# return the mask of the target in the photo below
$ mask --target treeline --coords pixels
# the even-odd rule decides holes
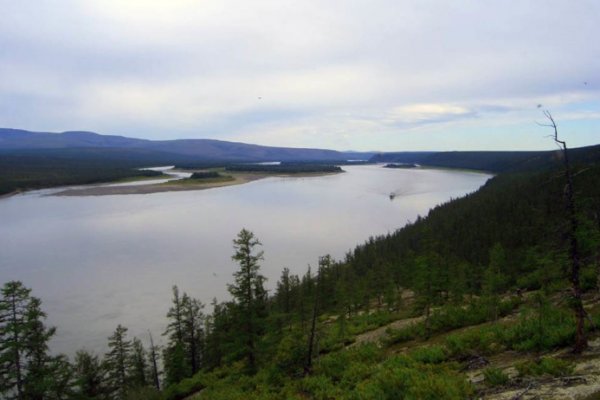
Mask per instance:
[[[533,172],[555,168],[562,156],[560,151],[456,151],[452,152],[415,153],[407,152],[395,152],[376,154],[369,160],[373,162],[379,162],[417,163],[421,165],[446,168],[470,169],[500,173],[505,172]],[[596,162],[600,159],[600,145],[571,149],[568,153],[575,163],[584,164]]]
[[[290,174],[313,173],[330,173],[343,172],[341,167],[334,165],[311,164],[305,163],[283,163],[274,165],[268,164],[242,164],[232,165],[225,167],[225,171],[240,172],[253,172],[276,173]]]
[[[161,176],[162,172],[137,169],[143,166],[148,166],[141,161],[124,160],[119,158],[111,159],[78,156],[70,151],[30,151],[19,153],[0,153],[0,195],[18,191],[68,185],[88,184],[113,181],[127,178]]]

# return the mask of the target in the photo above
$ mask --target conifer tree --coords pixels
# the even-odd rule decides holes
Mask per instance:
[[[483,292],[488,304],[490,312],[490,318],[495,322],[498,318],[500,299],[500,295],[504,288],[505,275],[504,275],[503,270],[506,264],[506,258],[504,249],[501,244],[496,243],[490,251],[490,262],[488,267],[484,273]]]
[[[129,374],[130,378],[130,385],[133,387],[145,387],[149,383],[147,378],[148,374],[147,355],[146,351],[143,346],[142,342],[137,337],[133,339],[132,344],[130,362],[130,370]]]
[[[186,350],[188,360],[187,362],[190,367],[190,371],[193,376],[200,368],[200,364],[202,355],[204,337],[203,324],[204,316],[202,312],[204,306],[199,300],[189,297],[184,292],[182,303],[182,307],[183,343]]]
[[[5,284],[1,291],[2,297],[0,304],[0,376],[2,376],[2,380],[0,380],[0,393],[8,399],[24,399],[24,389],[26,372],[25,351],[25,338],[27,334],[25,320],[25,316],[30,298],[29,297],[31,290],[24,287],[21,282],[16,281],[12,281]]]
[[[178,287],[174,285],[172,289],[173,293],[172,306],[168,311],[167,316],[169,323],[163,335],[168,336],[168,342],[163,351],[163,356],[166,384],[168,385],[176,383],[185,378],[191,376],[191,367],[189,363],[189,359],[186,355],[186,351],[184,341],[184,333],[185,329],[184,322],[184,303],[188,301],[187,295],[180,296]]]
[[[255,247],[262,245],[252,232],[243,228],[233,242],[235,253],[231,258],[239,264],[240,269],[234,273],[235,283],[228,285],[228,289],[235,300],[238,321],[240,330],[238,335],[240,339],[239,352],[247,361],[248,370],[252,373],[256,371],[257,359],[257,343],[263,328],[263,323],[266,304],[266,293],[264,286],[265,277],[259,273],[260,266],[259,261],[263,259],[263,251],[255,252]]]
[[[53,381],[52,376],[54,363],[55,359],[50,356],[48,350],[48,342],[55,333],[55,328],[46,328],[42,320],[46,318],[46,314],[41,309],[41,301],[37,298],[31,297],[27,306],[25,316],[25,356],[27,363],[27,375],[25,381],[24,390],[25,398],[33,400],[38,399],[44,399],[49,394]]]
[[[118,325],[114,333],[108,339],[109,352],[104,357],[107,373],[107,379],[111,392],[114,393],[115,397],[120,400],[125,398],[127,390],[130,385],[130,375],[129,375],[131,355],[131,343],[126,336],[128,328]]]
[[[41,309],[41,300],[30,296],[31,290],[24,287],[22,283],[17,281],[12,281],[5,284],[1,291],[2,296],[0,300],[0,377],[0,393],[7,399],[42,399],[48,397],[52,391],[54,382],[52,375],[55,371],[55,366],[58,359],[50,357],[48,350],[48,343],[55,332],[55,328],[47,328],[44,324],[45,314]]]
[[[76,352],[74,364],[75,376],[75,398],[80,399],[97,400],[105,398],[107,391],[104,382],[104,371],[98,356],[92,354],[83,350]]]

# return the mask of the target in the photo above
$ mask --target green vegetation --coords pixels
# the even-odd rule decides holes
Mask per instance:
[[[484,370],[484,380],[486,385],[491,386],[500,386],[506,384],[509,380],[508,376],[501,370],[497,368],[490,367]]]
[[[174,288],[172,305],[167,315],[166,345],[159,353],[153,345],[146,351],[139,340],[128,340],[126,328],[119,326],[109,340],[109,351],[103,359],[81,351],[72,365],[63,357],[49,357],[46,343],[55,331],[44,327],[40,303],[18,281],[5,284],[0,305],[0,336],[6,345],[0,348],[3,376],[2,394],[23,400],[26,390],[38,390],[44,398],[134,399],[139,398],[183,399],[192,394],[198,399],[462,399],[474,397],[478,388],[469,382],[465,373],[476,361],[510,351],[536,359],[515,365],[521,377],[570,375],[573,365],[558,358],[539,355],[577,344],[577,317],[572,294],[571,255],[572,233],[564,195],[565,179],[561,170],[543,170],[535,172],[504,173],[496,176],[477,192],[440,206],[394,233],[370,239],[337,262],[327,255],[320,259],[317,270],[308,269],[304,275],[295,275],[284,269],[273,293],[267,294],[260,270],[261,244],[251,231],[243,229],[233,241],[233,259],[239,267],[229,288],[231,301],[213,301],[211,313],[203,313],[203,304]],[[574,167],[573,176],[582,288],[591,298],[598,289],[598,263],[600,251],[600,157]],[[485,386],[499,387],[510,383],[505,373],[493,365],[482,371]],[[589,333],[600,319],[598,307],[589,310],[584,333]],[[397,329],[380,328],[381,337],[368,338],[374,329],[413,316]],[[163,378],[158,381],[157,354],[162,354]],[[12,304],[18,304],[19,316],[11,316]]]
[[[31,152],[0,154],[0,195],[25,190],[59,186],[88,184],[115,181],[136,177],[161,177],[162,172],[137,169],[149,165],[139,162],[116,159],[108,159],[80,156],[70,153],[58,153],[50,151],[38,152]]]
[[[314,164],[302,163],[284,163],[275,165],[255,164],[241,164],[226,166],[224,170],[235,172],[256,172],[263,173],[286,174],[297,174],[320,173],[330,173],[343,172],[341,167],[333,165]]]
[[[215,171],[202,171],[200,172],[195,172],[191,175],[189,179],[200,180],[219,178],[223,177],[219,172]]]
[[[544,375],[557,376],[563,376],[572,374],[573,370],[572,364],[567,361],[556,358],[543,357],[536,360],[523,362],[516,365],[517,370],[521,376],[540,376]]]
[[[416,168],[419,166],[413,163],[389,163],[385,165],[384,164],[384,168],[397,169],[409,169]]]

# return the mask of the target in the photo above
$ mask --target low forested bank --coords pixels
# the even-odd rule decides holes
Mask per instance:
[[[149,166],[140,161],[124,160],[108,160],[101,158],[72,157],[58,156],[51,152],[25,152],[18,154],[0,154],[0,195],[20,191],[70,185],[77,185],[116,181],[128,178],[161,176],[162,172],[147,170],[139,170],[140,167]]]

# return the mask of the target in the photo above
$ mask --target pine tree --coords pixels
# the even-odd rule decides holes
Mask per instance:
[[[484,273],[483,293],[487,301],[490,312],[490,317],[494,322],[498,319],[500,296],[504,288],[505,276],[503,271],[506,265],[506,256],[503,247],[497,242],[490,251],[490,262],[488,267]]]
[[[145,387],[149,384],[147,377],[148,371],[147,358],[147,354],[141,341],[136,336],[132,342],[131,356],[129,364],[130,364],[130,370],[129,374],[130,378],[130,385],[133,387]]]
[[[233,243],[235,252],[231,258],[239,264],[240,270],[234,273],[235,283],[227,286],[229,291],[235,300],[240,331],[238,335],[241,341],[239,345],[239,352],[247,361],[248,370],[252,373],[256,371],[257,357],[257,344],[262,328],[266,304],[266,293],[264,286],[265,277],[259,274],[259,261],[263,259],[263,251],[255,252],[255,247],[261,245],[260,241],[248,230],[242,229]]]
[[[107,373],[107,381],[111,390],[117,399],[124,399],[126,395],[127,390],[130,385],[130,378],[129,374],[131,354],[131,342],[126,338],[127,329],[119,324],[114,333],[108,339],[109,352],[105,356],[105,362]]]
[[[104,372],[99,357],[83,350],[81,350],[76,353],[74,362],[75,376],[76,399],[98,400],[105,398],[106,392],[106,388],[103,384],[104,380]]]
[[[24,287],[21,282],[13,281],[5,284],[1,291],[2,297],[0,301],[0,375],[2,379],[0,383],[0,393],[7,399],[29,399],[33,400],[47,398],[58,390],[55,384],[58,377],[52,375],[60,371],[56,368],[61,358],[49,356],[48,343],[55,332],[55,328],[47,328],[43,322],[46,316],[41,307],[41,301],[37,298],[30,296],[31,290]]]
[[[17,281],[12,281],[5,284],[1,291],[2,297],[0,304],[0,375],[2,379],[0,383],[0,391],[7,400],[13,399],[24,400],[24,391],[26,371],[25,354],[26,349],[25,342],[27,328],[25,320],[31,290],[24,287],[22,283]]]
[[[168,342],[163,351],[163,357],[166,383],[167,385],[176,383],[185,378],[191,376],[191,367],[189,361],[189,357],[186,357],[186,351],[184,341],[185,326],[184,325],[184,310],[185,304],[188,300],[187,295],[180,296],[178,287],[174,285],[172,289],[173,293],[172,306],[168,311],[167,316],[169,323],[163,335],[168,336]]]
[[[55,328],[46,328],[42,320],[46,318],[46,314],[41,309],[41,301],[35,297],[31,297],[26,309],[25,318],[25,333],[24,337],[25,357],[27,361],[27,375],[25,380],[24,389],[25,398],[33,400],[37,399],[42,400],[48,395],[53,382],[53,367],[55,359],[50,356],[48,352],[48,343],[55,332]]]
[[[182,306],[183,343],[186,350],[188,361],[192,375],[196,373],[200,368],[200,361],[201,363],[204,335],[203,324],[204,316],[202,312],[204,306],[199,300],[189,297],[184,292]]]

